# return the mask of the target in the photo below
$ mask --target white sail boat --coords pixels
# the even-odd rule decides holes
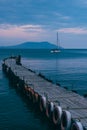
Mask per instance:
[[[58,36],[58,31],[57,34],[57,48],[51,50],[51,53],[57,53],[61,52],[59,47]]]

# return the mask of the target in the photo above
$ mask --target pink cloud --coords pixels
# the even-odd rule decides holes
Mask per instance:
[[[39,25],[25,25],[21,26],[9,25],[0,25],[0,36],[7,37],[17,37],[15,38],[20,37],[25,38],[30,37],[34,37],[38,35],[40,35],[38,34],[46,31]]]
[[[80,34],[87,34],[87,29],[83,28],[62,28],[58,30],[60,32],[67,33]]]
[[[6,43],[7,40],[8,44],[14,44],[14,40],[16,44],[17,43],[25,41],[45,41],[43,40],[48,41],[51,39],[53,40],[53,33],[52,35],[51,32],[49,30],[46,30],[42,27],[44,26],[38,25],[23,25],[19,26],[13,25],[6,25],[2,24],[4,25],[0,25],[0,38],[2,38],[4,44],[5,43]],[[54,33],[53,31],[52,34],[53,32]]]

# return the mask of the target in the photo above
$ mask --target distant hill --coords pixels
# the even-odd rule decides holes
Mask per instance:
[[[7,48],[16,49],[53,49],[57,47],[57,46],[48,42],[25,42],[18,45],[10,46],[3,47],[6,48],[9,49]],[[2,47],[0,47],[0,48],[4,48]],[[61,48],[61,47],[60,46],[60,48]]]

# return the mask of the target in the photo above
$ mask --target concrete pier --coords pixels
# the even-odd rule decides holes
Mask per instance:
[[[86,99],[78,94],[71,91],[69,91],[47,80],[42,76],[33,72],[33,70],[28,69],[23,66],[22,65],[18,59],[19,58],[11,57],[3,60],[3,62],[2,66],[3,70],[6,74],[9,79],[13,83],[15,87],[19,87],[29,99],[30,100],[32,100],[32,103],[37,103],[39,108],[40,108],[41,112],[44,112],[46,115],[48,119],[52,120],[53,123],[60,126],[62,130],[87,130],[87,99]],[[16,60],[17,58],[17,62]]]

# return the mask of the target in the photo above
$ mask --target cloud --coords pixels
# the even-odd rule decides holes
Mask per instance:
[[[10,36],[15,37],[16,36],[17,38],[20,34],[22,37],[26,36],[27,38],[27,35],[30,35],[31,37],[32,33],[35,34],[42,33],[46,31],[43,29],[44,28],[39,25],[30,25],[32,24],[28,25],[21,25],[21,26],[6,24],[1,24],[0,27],[0,37],[1,35],[7,37],[12,37]]]
[[[76,0],[75,2],[75,6],[82,8],[86,8],[87,6],[87,0]]]
[[[15,44],[25,41],[42,41],[46,40],[44,41],[50,41],[47,39],[50,39],[50,34],[51,34],[49,30],[47,29],[46,31],[43,26],[39,25],[27,24],[29,25],[19,25],[21,26],[6,24],[1,24],[0,27],[0,43],[2,44],[3,41],[3,44],[6,44],[7,41],[8,45],[11,44],[9,45]],[[15,40],[15,43],[14,42]]]
[[[27,41],[48,41],[52,43],[56,43],[56,34],[55,30],[51,31],[51,29],[47,28],[45,27],[47,26],[44,26],[36,24],[19,25],[18,25],[2,24],[0,26],[0,44],[7,45],[7,44],[9,45],[13,45],[21,43]]]
[[[60,18],[61,19],[66,20],[70,20],[72,18],[69,16],[65,16],[60,13],[56,12],[54,12],[54,15]]]
[[[32,33],[30,32],[36,33],[40,33],[45,32],[44,28],[40,25],[33,25],[29,24],[31,25],[24,25],[19,27],[25,32]]]
[[[16,27],[16,25],[4,24],[0,24],[0,30],[7,30],[13,27]]]
[[[68,39],[70,35],[75,41],[76,43],[76,37],[79,37],[79,33],[83,38],[85,34],[85,38],[86,37],[87,31],[87,19],[86,15],[87,9],[86,11],[85,4],[87,7],[87,1],[85,0],[71,0],[73,1],[67,0],[65,2],[61,0],[57,1],[59,0],[52,1],[54,0],[19,0],[0,0],[0,42],[2,38],[3,43],[8,43],[13,44],[15,40],[15,44],[18,43],[20,42],[18,41],[28,41],[26,40],[33,41],[41,41],[46,40],[55,43],[56,35],[56,31],[60,32],[63,36],[67,35],[67,39]],[[67,40],[66,45],[68,42],[68,40]],[[64,38],[64,42],[65,44],[65,40]]]
[[[69,20],[69,16],[63,15],[61,15],[61,12],[57,17],[57,13],[59,13],[58,7],[59,7],[60,2],[59,2],[56,0],[55,1],[55,2],[52,0],[41,0],[35,1],[29,0],[23,1],[25,0],[14,0],[16,1],[8,0],[9,1],[5,0],[0,0],[0,24],[11,24],[15,25],[14,24],[18,25],[31,24],[39,24],[44,25],[45,23],[45,25],[49,24],[51,28],[51,26],[55,23],[54,22],[62,19],[65,20]],[[54,13],[52,12],[56,12],[56,16]]]
[[[80,34],[87,34],[87,29],[83,28],[62,28],[58,30],[60,32],[67,33]]]

